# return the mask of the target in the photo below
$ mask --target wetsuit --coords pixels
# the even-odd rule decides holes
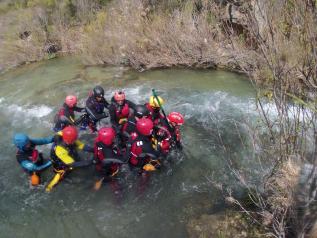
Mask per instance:
[[[136,133],[132,133],[134,134],[130,139],[129,143],[130,147],[128,151],[129,155],[129,161],[130,165],[141,168],[148,163],[152,163],[157,164],[157,162],[159,166],[159,163],[157,159],[160,155],[158,151],[154,149],[152,145],[151,138],[148,136],[141,135]]]
[[[121,161],[122,160],[122,156],[118,151],[113,144],[111,145],[107,145],[96,139],[94,149],[94,156],[96,163],[96,169],[101,175],[102,176],[112,177],[116,175],[119,171],[120,164],[118,163],[107,163],[107,159],[117,159]]]
[[[137,121],[135,117],[136,116],[129,116],[126,123],[125,123],[123,127],[123,131],[127,132],[129,135],[133,132],[136,131],[136,125]]]
[[[58,112],[55,117],[54,122],[55,122],[54,131],[56,131],[56,132],[61,130],[67,126],[72,124],[75,123],[75,116],[74,112],[84,112],[84,108],[78,107],[76,106],[71,108],[65,103],[64,102],[63,106]],[[68,121],[62,118],[65,117],[69,120],[70,121]]]
[[[160,121],[159,125],[156,125],[154,129],[154,139],[152,140],[154,147],[165,155],[171,150],[169,149],[176,147],[180,149],[182,148],[181,141],[181,135],[179,126],[174,127],[170,125],[171,126],[168,126],[166,120],[160,120]]]
[[[16,158],[18,162],[25,171],[31,175],[34,172],[38,172],[45,169],[51,165],[51,161],[44,161],[43,158],[42,154],[37,151],[35,147],[37,146],[35,145],[42,145],[52,143],[53,139],[53,137],[49,137],[47,138],[33,139],[29,139],[30,146],[26,149],[22,148],[18,148],[17,152],[16,153]]]
[[[104,97],[99,101],[93,96],[95,95],[91,95],[86,101],[86,111],[89,117],[91,124],[88,123],[89,126],[92,131],[96,131],[96,123],[100,120],[107,117],[108,116],[104,111],[105,109],[109,107],[109,103],[107,101]]]
[[[54,139],[54,143],[51,149],[51,159],[53,164],[55,175],[51,181],[47,186],[46,191],[51,191],[54,186],[63,178],[65,174],[71,170],[76,167],[80,167],[90,165],[92,162],[92,160],[85,160],[79,161],[79,156],[77,150],[83,150],[89,152],[93,152],[94,149],[78,140],[76,140],[73,144],[69,145],[63,142],[62,137],[62,130],[55,135]]]
[[[109,105],[109,109],[110,119],[113,127],[116,131],[118,133],[121,131],[122,127],[122,126],[127,120],[130,114],[130,109],[134,109],[136,105],[132,102],[128,100],[124,100],[124,101],[123,105],[119,105],[114,99],[114,97],[112,97],[110,107]]]
[[[145,105],[150,112],[149,118],[153,121],[154,125],[155,125],[159,124],[160,120],[164,118],[165,117],[161,114],[160,109],[161,108],[155,108],[151,107],[149,103],[146,103]]]

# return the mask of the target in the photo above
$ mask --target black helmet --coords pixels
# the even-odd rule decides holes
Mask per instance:
[[[136,105],[135,108],[135,113],[134,113],[136,117],[141,118],[144,116],[149,116],[150,112],[145,105]]]
[[[104,95],[104,90],[101,86],[97,85],[99,86],[94,87],[93,92],[94,97],[103,97]]]

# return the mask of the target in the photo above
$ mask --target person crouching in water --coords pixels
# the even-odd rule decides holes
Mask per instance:
[[[104,89],[100,86],[99,85],[94,87],[93,91],[89,93],[89,97],[86,101],[86,109],[87,113],[89,116],[89,121],[85,123],[87,123],[89,127],[92,132],[96,132],[97,130],[96,126],[97,122],[104,118],[108,117],[108,115],[105,111],[105,109],[108,109],[109,105],[107,101],[104,97]]]
[[[137,121],[136,126],[136,131],[131,137],[129,141],[129,147],[126,152],[129,153],[129,162],[132,167],[140,168],[140,173],[143,173],[145,171],[153,171],[160,167],[160,163],[158,159],[159,155],[160,155],[158,151],[153,148],[151,140],[152,140],[153,123],[151,119],[147,118],[142,118]]]
[[[114,95],[111,100],[111,103],[109,107],[109,111],[111,123],[117,134],[122,132],[121,131],[123,126],[127,121],[127,120],[130,115],[130,109],[134,110],[135,106],[136,105],[132,102],[126,99],[125,93],[121,91],[117,91]]]
[[[155,148],[161,152],[161,154],[165,155],[165,156],[169,153],[170,149],[175,148],[182,149],[181,138],[180,126],[184,124],[184,117],[181,113],[177,112],[171,112],[167,117],[167,121],[165,120],[161,120],[160,124],[155,127],[154,140],[153,138],[152,142]]]
[[[57,132],[61,130],[67,126],[75,123],[75,116],[74,112],[84,112],[85,109],[80,107],[77,107],[77,97],[73,95],[68,95],[65,99],[65,101],[62,107],[63,108],[60,108],[54,119],[55,125],[53,129],[56,133]]]
[[[83,143],[77,139],[78,135],[76,127],[72,126],[67,126],[61,131],[56,134],[54,138],[54,143],[51,150],[51,159],[53,164],[55,175],[46,188],[46,191],[49,192],[53,189],[54,186],[58,184],[61,179],[69,172],[74,168],[86,166],[91,164],[93,160],[85,160],[79,161],[79,156],[77,150],[83,150],[89,152],[93,152],[93,148]]]
[[[43,158],[42,153],[39,153],[37,149],[36,150],[36,145],[43,145],[48,144],[53,142],[53,137],[34,139],[29,138],[26,134],[20,133],[14,134],[13,142],[17,148],[16,158],[18,162],[24,170],[24,171],[30,175],[30,185],[36,186],[40,184],[40,173],[51,165],[51,161],[47,160],[46,162]]]
[[[155,126],[159,124],[160,120],[164,118],[164,116],[161,112],[161,106],[165,105],[164,104],[164,100],[159,96],[156,97],[152,96],[151,96],[148,103],[145,104],[145,105],[150,112],[150,116],[149,116],[152,120]]]
[[[96,169],[98,172],[100,177],[95,184],[95,190],[99,190],[100,187],[104,179],[112,181],[111,186],[115,191],[113,192],[117,192],[118,187],[113,178],[118,174],[120,167],[122,163],[123,156],[115,145],[114,140],[116,136],[115,130],[111,127],[103,127],[98,131],[98,135],[95,140],[94,149],[94,157],[96,164]]]

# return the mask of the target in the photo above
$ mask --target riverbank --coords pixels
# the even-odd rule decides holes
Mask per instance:
[[[47,1],[15,1],[20,3],[9,7],[1,13],[0,22],[3,34],[0,40],[5,47],[0,51],[0,69],[5,70],[23,64],[50,58],[56,54],[73,54],[80,55],[85,63],[92,65],[126,65],[141,71],[149,69],[182,66],[193,68],[222,68],[239,71],[243,70],[235,57],[235,52],[230,46],[230,40],[226,35],[225,28],[231,25],[228,6],[214,3],[198,3],[190,1],[181,3],[174,1],[145,1],[135,0],[131,1],[121,0],[119,1],[62,1],[58,3]],[[240,54],[241,62],[248,59]],[[243,32],[241,39],[246,37]]]

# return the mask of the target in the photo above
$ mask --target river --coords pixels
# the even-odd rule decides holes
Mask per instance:
[[[0,139],[0,237],[21,237],[25,238],[46,237],[92,237],[189,237],[185,227],[189,220],[205,213],[211,214],[225,209],[222,194],[209,182],[212,180],[226,184],[236,184],[231,168],[239,170],[252,170],[256,165],[254,148],[249,133],[249,127],[257,116],[255,108],[255,96],[254,89],[245,76],[224,71],[177,69],[166,69],[149,71],[141,73],[122,67],[85,67],[75,58],[66,57],[23,66],[0,76],[0,131],[2,135]],[[120,193],[114,193],[111,184],[107,183],[97,192],[92,189],[96,178],[93,167],[79,169],[74,172],[50,193],[46,193],[44,185],[30,189],[26,175],[19,166],[15,158],[15,149],[12,143],[12,137],[15,132],[24,132],[33,138],[52,135],[53,117],[67,94],[76,94],[79,99],[79,106],[83,106],[89,91],[96,85],[101,85],[106,89],[105,97],[109,100],[116,89],[123,89],[128,99],[138,103],[145,103],[151,95],[151,89],[155,88],[158,93],[165,101],[164,107],[167,112],[177,111],[185,115],[185,123],[182,129],[184,151],[174,154],[160,171],[154,172],[146,186],[142,186],[140,179],[129,172],[125,167],[121,177],[118,181]],[[87,131],[80,134],[81,140],[91,144],[95,136]],[[52,169],[44,172],[43,180],[45,184],[52,176]],[[48,157],[50,146],[37,147]]]

